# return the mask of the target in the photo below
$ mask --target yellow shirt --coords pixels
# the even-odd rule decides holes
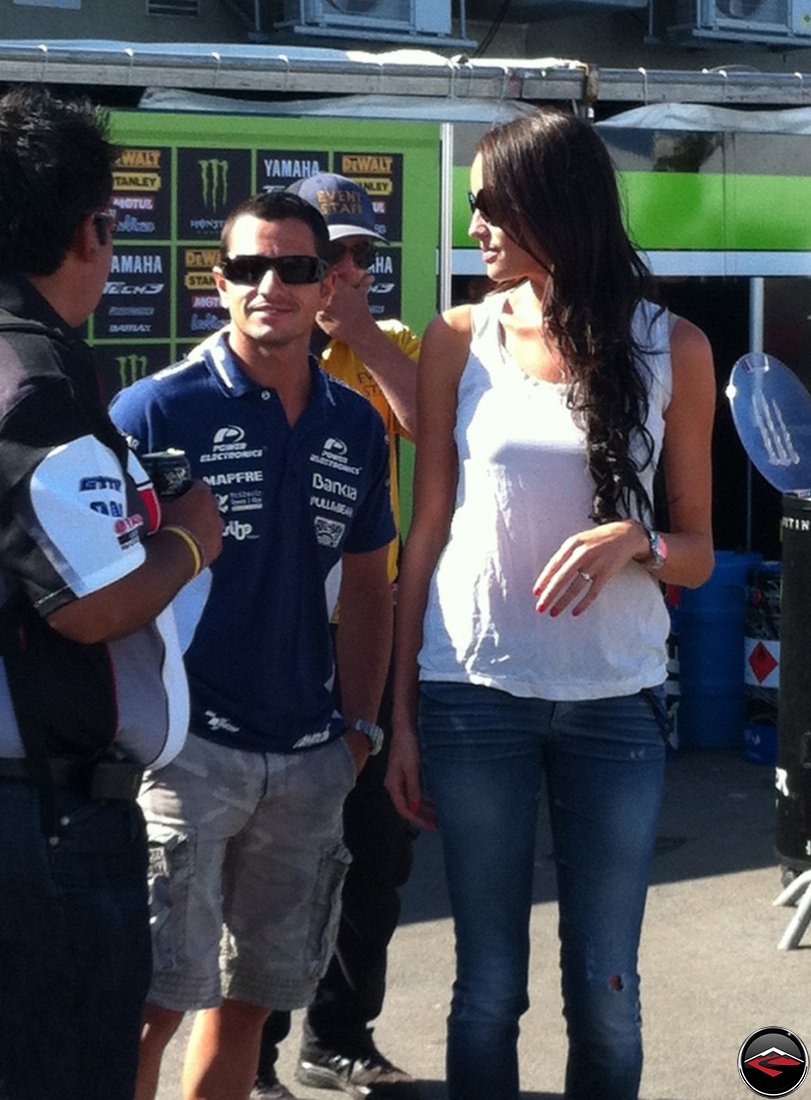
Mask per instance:
[[[321,364],[328,373],[368,399],[377,410],[383,419],[387,432],[390,460],[391,501],[395,524],[399,533],[400,521],[397,437],[409,438],[408,434],[399,422],[374,377],[366,365],[346,344],[332,341],[321,354]],[[378,321],[378,326],[393,343],[416,363],[420,348],[420,339],[407,326],[396,320]],[[399,536],[391,544],[388,563],[390,580],[396,579]]]

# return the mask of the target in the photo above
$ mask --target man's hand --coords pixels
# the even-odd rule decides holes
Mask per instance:
[[[337,278],[327,309],[317,312],[316,321],[320,328],[331,338],[354,348],[355,342],[376,328],[374,320],[369,310],[368,295],[370,287],[374,284],[374,276],[366,274],[356,286],[343,278]]]

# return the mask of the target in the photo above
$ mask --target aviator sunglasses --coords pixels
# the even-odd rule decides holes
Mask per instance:
[[[272,257],[261,255],[246,254],[226,257],[222,258],[219,265],[223,275],[229,281],[236,284],[255,286],[259,284],[269,270],[273,270],[283,283],[290,285],[304,285],[322,282],[330,268],[326,261],[318,257],[306,255],[291,255]]]
[[[335,265],[339,263],[348,252],[351,256],[356,267],[366,270],[372,266],[378,253],[378,249],[375,244],[370,241],[364,241],[349,245],[340,239],[330,243],[329,250],[327,254],[330,264]]]

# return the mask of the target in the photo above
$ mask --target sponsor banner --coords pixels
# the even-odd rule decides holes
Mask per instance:
[[[171,231],[171,205],[172,183],[170,150],[165,147],[140,148],[124,147],[114,171],[112,204],[118,212],[117,239],[169,239]]]
[[[375,215],[376,230],[389,241],[402,241],[403,209],[403,155],[399,153],[365,153],[337,152],[334,156],[333,166],[334,171],[356,181],[371,195]]]
[[[220,256],[219,247],[213,245],[199,248],[181,247],[177,248],[177,280],[176,297],[177,305],[176,328],[178,338],[201,340],[220,329],[229,319],[228,311],[221,305],[212,269],[219,261]]]
[[[300,179],[324,172],[329,171],[329,155],[327,151],[320,151],[260,150],[257,155],[257,191],[271,191],[285,188]]]
[[[97,345],[94,350],[97,371],[104,400],[108,403],[118,391],[131,385],[140,379],[161,369],[171,363],[172,359],[170,344],[142,345],[124,343],[113,345]]]
[[[376,257],[375,263],[371,270],[375,280],[369,292],[369,304],[372,315],[378,320],[389,318],[399,319],[402,315],[402,250],[398,247],[382,247]]]
[[[94,339],[149,339],[170,337],[170,249],[164,246],[138,247],[118,246],[113,254],[110,272],[99,304],[94,315]]]
[[[212,239],[218,242],[226,217],[232,208],[251,194],[251,154],[249,149],[182,149],[178,149],[178,203],[177,238],[192,240]]]

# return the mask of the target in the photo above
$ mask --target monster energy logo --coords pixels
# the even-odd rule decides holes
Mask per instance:
[[[148,374],[148,361],[146,355],[130,354],[116,357],[118,368],[119,384],[121,388],[125,388]]]
[[[201,179],[201,188],[204,205],[210,210],[214,210],[222,206],[227,202],[228,194],[228,174],[229,164],[228,160],[208,159],[198,161]]]

